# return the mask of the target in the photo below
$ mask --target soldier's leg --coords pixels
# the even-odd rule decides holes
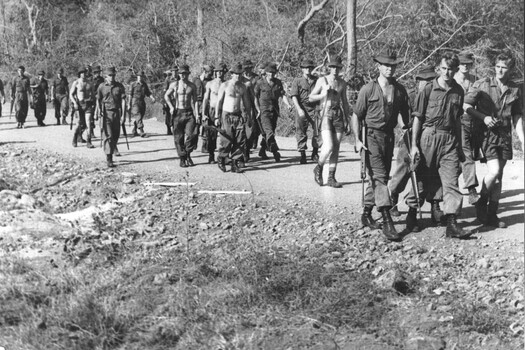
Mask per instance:
[[[476,168],[473,149],[473,139],[472,128],[473,123],[470,116],[464,115],[461,120],[462,134],[462,150],[465,157],[465,161],[461,163],[461,167],[464,181],[464,188],[468,189],[469,193],[469,204],[475,204],[479,198],[476,189],[478,182],[476,175]]]
[[[179,113],[175,110],[172,116],[173,126],[173,134],[175,147],[178,155],[181,160],[181,167],[183,160],[185,164],[186,151],[184,141],[184,134],[185,122],[184,118],[183,113]]]
[[[197,148],[198,134],[197,135],[198,130],[198,126],[192,112],[190,111],[186,111],[182,114],[184,114],[184,129],[183,131],[185,136],[185,140],[184,144],[186,156],[187,165],[194,166],[193,161],[191,157],[191,152]]]
[[[92,138],[94,122],[94,109],[90,107],[86,110],[85,118],[86,120],[86,126],[88,131],[87,134],[87,140],[86,147],[91,149],[96,147],[92,144]]]
[[[410,178],[410,164],[411,162],[407,147],[405,143],[402,143],[399,147],[396,162],[396,166],[393,174],[389,183],[389,189],[392,201],[392,203],[394,206],[398,203],[399,194],[403,192],[407,185]],[[399,212],[395,206],[397,215],[394,216],[399,216]],[[394,209],[391,210],[394,212]]]
[[[58,97],[56,97],[53,99],[54,113],[55,113],[56,125],[60,125],[61,115],[61,106],[60,101]]]
[[[296,113],[295,119],[296,133],[297,148],[300,153],[300,164],[306,164],[307,136],[308,123],[308,119],[306,115],[302,116]]]
[[[260,120],[261,126],[264,133],[264,144],[265,145],[261,144],[261,149],[259,153],[262,159],[268,159],[265,152],[268,148],[272,152],[272,145],[275,151],[274,140],[274,132],[272,127],[272,123],[273,113],[265,111],[261,112]]]
[[[62,118],[62,124],[67,125],[67,120],[66,120],[68,115],[70,106],[69,99],[67,95],[60,97],[61,110]]]
[[[232,127],[231,125],[233,140],[231,154],[232,163],[231,164],[231,172],[241,173],[243,172],[240,163],[244,161],[244,157],[246,152],[246,139],[245,126],[242,117],[234,116],[236,117],[232,117]]]
[[[81,138],[81,136],[86,127],[86,109],[85,105],[79,104],[78,105],[78,111],[77,109],[78,117],[78,123],[76,128],[75,129],[72,143],[73,147],[77,147],[78,143]]]

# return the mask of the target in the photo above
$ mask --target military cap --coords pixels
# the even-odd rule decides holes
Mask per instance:
[[[81,73],[86,73],[87,71],[85,67],[80,67],[77,72],[79,76]]]
[[[183,65],[181,65],[178,71],[180,73],[188,73],[189,75],[190,71],[189,66],[185,64]]]
[[[23,65],[19,65],[21,66],[17,66],[19,67],[17,68],[25,71],[25,67]]]
[[[97,65],[93,67],[93,71],[94,73],[99,72],[101,72],[101,66],[99,65]]]
[[[224,63],[220,62],[216,65],[218,66],[212,66],[214,71],[225,71],[226,67],[226,65]]]
[[[340,56],[336,56],[332,58],[328,64],[328,67],[335,67],[342,68],[343,66],[342,62],[342,58]]]
[[[272,62],[270,63],[268,63],[265,68],[265,71],[271,73],[277,73],[278,69],[277,68],[277,64]]]
[[[46,73],[42,70],[40,70],[37,74],[37,75],[41,75],[44,76],[45,74]]]
[[[211,65],[204,65],[203,68],[204,71],[208,72],[212,72],[214,69],[215,68]]]
[[[63,68],[59,68],[57,72],[57,73],[62,74],[64,73],[64,69]]]
[[[108,67],[107,69],[106,67],[105,74],[108,75],[116,75],[116,71],[115,67]]]
[[[458,55],[460,63],[461,64],[471,64],[474,62],[473,55],[472,53],[462,52]]]
[[[230,70],[230,72],[236,74],[242,74],[243,72],[243,68],[241,64],[240,63],[236,63]]]
[[[378,63],[382,64],[391,65],[396,65],[402,62],[402,60],[398,60],[396,52],[391,50],[384,50],[378,54],[374,56],[373,55],[373,60]]]
[[[300,67],[303,68],[313,68],[315,67],[315,63],[310,59],[305,59],[301,62]]]
[[[416,75],[416,79],[421,80],[430,80],[435,78],[436,77],[436,73],[434,67],[430,65],[423,65]]]
[[[253,62],[249,59],[247,59],[243,61],[242,65],[244,69],[249,68],[253,68],[254,66]]]

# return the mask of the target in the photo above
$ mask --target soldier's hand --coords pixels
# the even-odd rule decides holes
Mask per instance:
[[[498,121],[491,116],[487,116],[484,118],[484,122],[486,126],[490,129],[496,126],[497,122]]]
[[[298,112],[299,117],[304,118],[306,115],[305,111],[301,108],[299,108],[297,112]]]
[[[466,161],[466,157],[461,147],[458,147],[458,157],[460,162],[462,163]]]
[[[358,153],[360,153],[362,149],[363,150],[367,151],[368,150],[364,144],[363,144],[361,140],[356,140],[356,142],[354,148],[355,152]]]
[[[154,102],[155,104],[156,100],[152,95],[151,100],[153,104]]]
[[[418,147],[413,147],[410,154],[411,160],[414,165],[418,163],[420,158],[420,153]]]
[[[169,107],[170,113],[172,115],[173,115],[175,110],[174,107]]]
[[[216,119],[214,122],[214,123],[216,127],[220,127],[220,119]]]

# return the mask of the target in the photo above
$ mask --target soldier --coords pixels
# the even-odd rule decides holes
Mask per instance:
[[[401,114],[404,124],[408,125],[410,116],[410,108],[408,95],[405,89],[394,77],[397,64],[401,62],[394,52],[383,52],[373,57],[379,74],[378,78],[367,83],[359,92],[354,111],[353,120],[354,134],[356,138],[356,147],[359,152],[363,148],[366,152],[366,165],[370,179],[365,196],[363,213],[361,218],[363,225],[373,228],[380,228],[372,217],[371,212],[375,204],[382,215],[383,221],[382,231],[386,238],[393,241],[402,239],[394,227],[390,212],[392,204],[387,185],[391,167],[394,145],[394,129],[397,125],[398,115]],[[362,140],[361,127],[365,127],[365,139]]]
[[[314,179],[319,186],[324,186],[322,174],[325,163],[329,162],[329,175],[327,181],[328,186],[341,189],[342,185],[335,179],[335,174],[338,161],[340,145],[343,134],[350,129],[350,107],[348,103],[346,92],[346,83],[339,75],[343,66],[341,57],[337,56],[332,59],[328,64],[329,74],[318,79],[314,88],[309,96],[309,102],[315,102],[320,101],[320,107],[322,111],[320,124],[321,136],[323,140],[317,164],[313,171],[314,173]]]
[[[254,116],[256,113],[254,99],[254,88],[257,81],[261,77],[253,72],[254,65],[252,61],[247,59],[242,62],[243,71],[243,75],[241,77],[241,82],[243,82],[248,89],[249,96],[253,111]],[[247,139],[246,146],[245,161],[248,162],[250,158],[250,149],[257,149],[258,139],[261,134],[261,128],[257,118],[257,121],[253,123],[251,127],[246,126],[246,135]]]
[[[488,172],[483,180],[479,199],[476,204],[476,216],[483,224],[498,228],[503,228],[507,226],[505,222],[498,218],[497,213],[501,196],[503,172],[507,161],[513,158],[512,139],[512,125],[514,125],[516,132],[521,143],[522,151],[524,150],[524,134],[522,113],[523,109],[523,94],[521,86],[513,82],[510,78],[515,68],[515,59],[511,53],[503,52],[496,57],[494,70],[496,76],[476,81],[465,99],[465,110],[470,116],[483,122],[486,128],[485,136],[482,147],[487,164]]]
[[[276,63],[269,63],[265,69],[265,74],[264,78],[258,80],[254,88],[255,102],[255,107],[257,111],[257,118],[260,118],[262,128],[264,132],[266,147],[272,152],[276,162],[280,162],[281,156],[279,152],[279,148],[275,139],[275,132],[278,118],[280,113],[279,106],[279,99],[281,98],[290,111],[292,108],[288,100],[281,80],[276,78],[278,70]],[[268,159],[265,152],[262,147],[260,154],[262,159]]]
[[[115,81],[116,71],[114,67],[110,67],[105,70],[106,76],[106,81],[98,87],[96,95],[97,109],[99,115],[96,117],[102,117],[103,148],[106,155],[107,167],[114,167],[113,159],[113,155],[116,150],[116,148],[120,133],[121,119],[122,117],[122,123],[125,123],[126,109],[126,94],[124,86],[119,82]]]
[[[2,102],[0,104],[0,118],[2,115],[2,105],[5,104],[6,98],[5,100],[4,84],[2,80],[0,78],[0,94],[2,97]]]
[[[461,163],[461,167],[463,175],[464,184],[464,188],[468,189],[470,204],[475,204],[479,198],[477,191],[478,181],[476,175],[475,159],[479,157],[479,149],[481,145],[481,139],[480,135],[482,134],[481,123],[477,118],[473,118],[465,112],[461,117],[462,131],[462,146],[465,157],[465,161]],[[473,62],[473,54],[464,52],[459,54],[460,63],[459,68],[454,77],[457,83],[463,88],[465,95],[467,95],[476,79],[470,72]]]
[[[217,102],[218,102],[218,93],[221,85],[224,81],[224,77],[226,66],[223,64],[219,64],[214,70],[214,79],[207,84],[202,105],[203,126],[213,126],[215,118]],[[217,147],[217,131],[207,128],[205,130],[207,143],[208,163],[212,164],[216,163],[215,158],[215,151]]]
[[[246,143],[245,125],[245,120],[250,128],[253,124],[252,108],[247,87],[239,80],[243,72],[242,65],[238,64],[230,69],[231,76],[230,80],[221,84],[218,95],[217,107],[215,113],[215,125],[225,131],[221,135],[221,144],[219,149],[218,166],[221,171],[226,172],[225,162],[227,157],[231,158],[231,171],[235,173],[242,173],[243,171],[238,163],[244,158]],[[246,119],[242,117],[241,100],[243,105]]]
[[[42,70],[38,72],[36,80],[34,80],[31,86],[33,97],[32,103],[31,105],[34,110],[34,114],[37,121],[37,126],[45,126],[44,121],[47,110],[47,106],[46,104],[49,95],[48,82],[44,77],[45,72]]]
[[[79,78],[73,82],[70,91],[70,101],[72,102],[74,110],[78,112],[79,121],[75,130],[72,143],[73,147],[77,147],[78,142],[84,142],[82,135],[85,130],[88,130],[86,146],[91,149],[95,147],[94,146],[91,141],[92,140],[91,133],[91,127],[88,126],[87,122],[92,119],[92,116],[95,112],[93,83],[86,76],[87,72],[87,68],[81,68],[78,72]]]
[[[180,161],[180,167],[195,166],[190,155],[195,148],[195,137],[199,136],[195,134],[196,124],[197,117],[198,119],[196,86],[188,80],[190,72],[188,65],[182,65],[179,71],[180,80],[171,83],[164,96],[164,98],[168,105],[173,119],[173,129],[174,141]],[[172,97],[174,102],[172,104]]]
[[[311,74],[316,64],[311,60],[303,60],[301,64],[302,76],[293,80],[291,91],[292,100],[294,104],[297,113],[295,121],[296,123],[296,137],[298,149],[300,153],[300,164],[306,164],[307,135],[308,125],[314,130],[312,140],[312,149],[311,160],[318,159],[318,114],[316,107],[318,103],[310,102],[308,98],[316,84],[317,77]]]
[[[199,127],[202,123],[202,117],[201,113],[202,109],[202,104],[206,88],[207,83],[213,79],[214,67],[210,65],[204,65],[203,70],[200,76],[194,78],[193,83],[196,87],[197,101],[197,113],[198,113],[196,130],[195,133],[199,135]],[[208,147],[207,142],[206,133],[203,129],[201,136],[202,140],[201,153],[208,153]],[[194,149],[198,148],[197,147],[198,137],[194,137]]]
[[[96,93],[98,89],[98,88],[105,80],[101,75],[101,65],[97,65],[93,67],[93,69],[92,76],[90,77],[93,90],[92,101],[93,105],[95,105],[95,109],[97,107],[96,100]],[[95,119],[98,114],[97,110],[96,112],[91,115],[91,117],[89,121],[89,125],[90,129],[89,132],[92,138],[96,137],[95,136],[94,134],[95,126]]]
[[[62,124],[67,125],[66,118],[68,114],[69,102],[69,84],[67,79],[64,75],[64,71],[63,68],[60,68],[57,73],[57,77],[52,80],[51,87],[51,94],[55,111],[56,125],[60,125],[62,119]]]
[[[30,91],[30,83],[29,79],[25,74],[25,67],[21,65],[18,67],[17,74],[12,80],[11,87],[11,100],[15,105],[15,114],[17,122],[17,128],[25,128],[24,124],[26,120],[28,111],[29,103],[32,102],[32,97]]]
[[[167,91],[171,83],[178,80],[178,67],[174,67],[166,71],[165,74],[166,76],[164,82],[164,95]],[[173,135],[172,130],[173,122],[171,113],[168,104],[163,100],[163,112],[165,119],[165,123],[167,130],[167,136]]]
[[[131,84],[129,98],[129,103],[128,110],[130,121],[132,117],[135,119],[133,128],[132,133],[133,136],[137,136],[146,137],[144,130],[143,118],[144,118],[146,107],[145,96],[149,97],[154,104],[155,100],[154,95],[152,95],[146,82],[144,81],[145,75],[144,71],[141,71],[137,76],[137,80]]]
[[[416,161],[421,158],[421,163],[424,168],[422,179],[425,189],[432,197],[442,185],[444,203],[443,210],[447,218],[446,237],[463,239],[468,237],[473,233],[462,230],[457,224],[457,217],[460,212],[462,204],[462,195],[459,189],[458,180],[460,169],[460,161],[463,157],[461,146],[461,116],[463,112],[464,93],[462,88],[453,78],[459,66],[459,60],[458,56],[447,50],[441,56],[439,63],[439,76],[418,93],[415,104],[411,148],[411,160]]]

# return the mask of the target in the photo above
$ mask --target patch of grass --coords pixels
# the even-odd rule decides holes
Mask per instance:
[[[503,331],[508,329],[511,323],[508,316],[500,309],[479,303],[469,303],[467,304],[460,304],[455,306],[453,314],[454,319],[452,321],[454,326],[465,332],[475,332],[483,334],[499,334]]]

